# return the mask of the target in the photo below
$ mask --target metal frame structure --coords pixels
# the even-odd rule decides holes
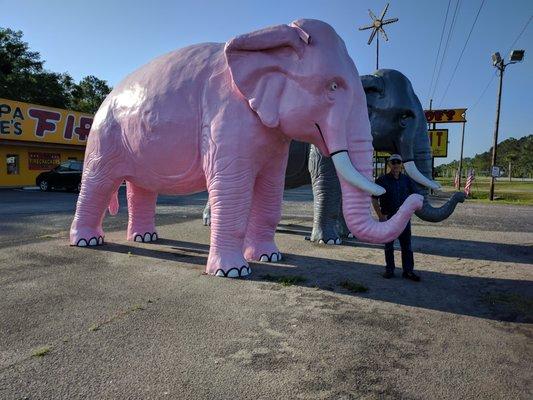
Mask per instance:
[[[369,9],[369,14],[372,19],[372,24],[365,26],[359,27],[359,30],[364,30],[373,29],[368,41],[367,43],[369,46],[375,37],[376,39],[376,70],[379,69],[379,35],[377,35],[378,30],[382,35],[386,42],[388,40],[388,36],[382,26],[393,23],[398,21],[398,18],[393,18],[385,20],[383,19],[389,7],[389,3],[387,3],[381,14],[380,18],[377,18],[375,14]]]

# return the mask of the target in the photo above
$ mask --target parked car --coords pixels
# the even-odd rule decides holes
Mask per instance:
[[[52,189],[63,188],[70,190],[75,190],[79,191],[81,188],[81,181],[83,165],[81,161],[70,160],[62,163],[51,170],[38,175],[36,179],[36,185],[39,186],[42,191],[48,191]]]

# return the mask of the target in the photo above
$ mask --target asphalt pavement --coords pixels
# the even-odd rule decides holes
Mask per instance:
[[[383,255],[382,247],[348,240],[341,246],[314,245],[305,240],[312,224],[311,188],[305,187],[286,191],[282,220],[275,238],[285,259],[279,264],[252,263],[253,275],[248,279],[222,279],[203,274],[209,247],[209,230],[200,223],[206,193],[183,197],[160,196],[157,211],[159,241],[150,245],[125,241],[127,217],[124,192],[120,193],[121,210],[118,215],[105,217],[106,245],[95,248],[68,247],[68,231],[77,198],[76,193],[0,190],[0,399],[292,399],[528,399],[532,397],[533,319],[533,207],[463,204],[446,222],[434,225],[413,218],[415,263],[423,282],[382,279]]]

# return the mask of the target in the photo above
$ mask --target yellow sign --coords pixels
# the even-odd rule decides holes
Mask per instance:
[[[461,108],[459,109],[452,109],[430,110],[424,110],[425,115],[428,123],[451,123],[466,122],[466,108]]]
[[[439,157],[447,157],[448,141],[448,129],[440,129],[436,130],[428,130],[429,137],[432,150],[432,156],[436,158]]]
[[[0,98],[0,139],[25,141],[80,145],[85,145],[93,120],[93,116],[88,114],[67,110],[14,101]]]

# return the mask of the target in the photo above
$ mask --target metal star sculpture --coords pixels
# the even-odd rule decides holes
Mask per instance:
[[[369,14],[372,19],[372,24],[370,25],[360,27],[359,30],[364,30],[373,29],[367,44],[370,45],[375,36],[376,38],[376,69],[379,69],[379,35],[377,35],[378,31],[380,32],[386,41],[388,41],[388,37],[383,28],[384,25],[390,24],[398,21],[398,18],[393,18],[385,20],[383,19],[389,7],[389,3],[387,3],[382,13],[380,18],[377,18],[373,12],[369,8]]]

